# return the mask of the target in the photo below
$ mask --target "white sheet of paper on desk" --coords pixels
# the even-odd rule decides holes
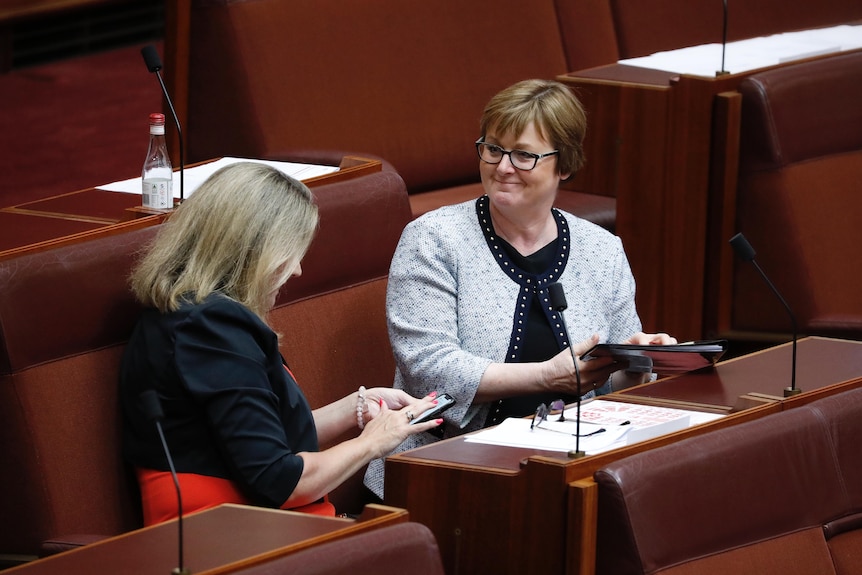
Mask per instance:
[[[576,437],[555,432],[540,428],[536,429],[530,429],[531,418],[508,418],[499,425],[467,436],[465,440],[471,442],[484,443],[496,445],[565,452],[575,449],[577,441]],[[619,442],[629,430],[628,426],[607,427],[605,432],[587,437],[581,437],[578,447],[588,453],[598,453]],[[580,432],[583,435],[594,431],[600,427],[594,425],[582,423]],[[573,431],[576,423],[572,422],[570,425]],[[551,425],[559,430],[558,425]],[[548,425],[549,421],[542,424]]]
[[[724,69],[732,73],[741,73],[819,55],[862,48],[862,25],[842,25],[833,27],[784,33],[727,43],[724,55]],[[655,53],[649,56],[620,60],[621,64],[705,77],[714,77],[716,71],[721,70],[722,56],[722,46],[719,42]]]
[[[234,163],[245,161],[265,164],[273,167],[301,181],[336,172],[340,169],[336,166],[330,166],[265,160],[225,157],[215,161],[186,169],[183,176],[184,184],[184,195],[187,199],[208,177],[221,168]],[[142,194],[142,178],[139,177],[97,186],[101,190],[138,194]],[[176,170],[173,174],[173,194],[175,198],[180,198],[180,174]]]
[[[589,437],[581,437],[579,447],[588,454],[592,455],[674,432],[723,417],[718,414],[598,399],[582,402],[581,411],[581,436],[600,428],[606,428],[605,432]],[[575,437],[548,431],[530,429],[531,418],[508,418],[500,425],[466,436],[466,441],[508,446],[566,452],[575,448]],[[541,425],[558,429],[575,428],[576,409],[572,407],[565,411],[566,423],[553,422],[555,415]]]

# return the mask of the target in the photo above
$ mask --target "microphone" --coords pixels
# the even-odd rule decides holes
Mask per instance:
[[[154,46],[148,45],[141,49],[141,53],[149,72],[156,74],[164,96],[166,100],[173,118],[178,134],[180,164],[179,168],[180,172],[180,204],[184,199],[184,148],[182,131],[179,120],[175,111],[172,100],[167,90],[160,72],[163,68],[161,60]]]
[[[547,285],[551,308],[559,313],[563,332],[566,338],[569,342],[569,349],[574,363],[577,389],[576,416],[575,450],[568,453],[569,457],[574,458],[580,458],[585,457],[586,453],[580,449],[579,444],[580,438],[581,408],[581,380],[578,362],[573,349],[573,343],[570,339],[563,314],[567,307],[567,302],[563,287],[560,283],[555,282]]]
[[[183,511],[181,491],[178,478],[170,452],[164,434],[161,422],[164,418],[164,413],[157,392],[150,388],[139,395],[139,404],[147,419],[153,421],[157,429],[173,480],[176,491],[178,503],[178,552],[179,558],[178,567],[172,570],[172,575],[191,575],[191,571],[184,567],[183,522]]]
[[[721,70],[716,72],[716,76],[728,75],[730,72],[725,70],[725,58],[727,38],[728,12],[727,0],[723,0],[723,22],[722,43],[722,47]]]
[[[797,388],[796,383],[797,345],[798,331],[796,318],[787,302],[767,276],[755,259],[756,252],[741,232],[732,237],[729,241],[737,256],[743,261],[752,263],[770,288],[777,297],[787,312],[791,322],[793,335],[792,346],[792,359],[791,386],[784,389],[784,396],[789,397],[800,393],[801,389]]]

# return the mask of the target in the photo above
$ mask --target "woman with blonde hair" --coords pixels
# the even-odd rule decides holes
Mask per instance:
[[[429,430],[443,420],[410,425],[410,413],[420,413],[436,404],[433,394],[418,400],[401,391],[388,388],[361,389],[339,401],[312,411],[280,353],[277,334],[265,322],[279,289],[290,277],[301,273],[300,262],[313,238],[318,222],[317,208],[307,186],[264,164],[241,162],[217,171],[173,214],[132,273],[131,290],[146,307],[125,350],[120,375],[120,392],[124,421],[124,452],[135,468],[141,489],[145,524],[153,524],[177,516],[175,490],[156,429],[138,405],[143,392],[155,389],[165,413],[163,428],[182,485],[184,513],[230,502],[335,514],[325,495],[371,460],[390,451],[411,434]],[[362,433],[322,452],[318,442],[329,442],[356,424]]]

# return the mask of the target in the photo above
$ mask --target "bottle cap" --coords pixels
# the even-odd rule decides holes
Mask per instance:
[[[149,116],[149,125],[165,125],[165,115],[161,113],[151,113]]]

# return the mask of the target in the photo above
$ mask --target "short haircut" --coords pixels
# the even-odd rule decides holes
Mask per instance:
[[[575,174],[585,163],[583,144],[586,128],[586,115],[580,102],[569,87],[555,81],[531,79],[519,82],[498,93],[488,102],[481,117],[480,128],[483,139],[491,130],[500,135],[511,133],[519,137],[531,122],[535,123],[536,129],[559,153],[557,168],[560,174]]]

